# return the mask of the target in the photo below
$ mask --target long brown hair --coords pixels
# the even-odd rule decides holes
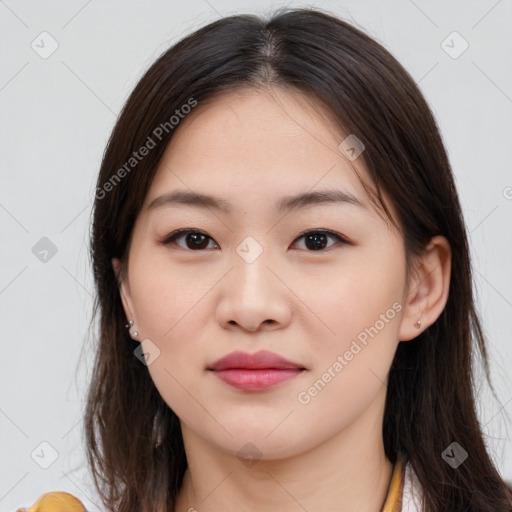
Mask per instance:
[[[392,218],[381,197],[385,190],[396,208],[407,254],[407,270],[433,235],[444,235],[453,249],[449,298],[438,320],[412,341],[399,344],[389,375],[383,430],[384,449],[391,463],[403,452],[423,485],[426,511],[512,511],[510,493],[487,451],[475,409],[473,357],[479,355],[491,388],[484,335],[474,302],[467,234],[448,158],[435,120],[423,96],[406,70],[377,42],[349,24],[319,9],[280,9],[268,21],[253,15],[228,16],[201,28],[165,51],[144,74],[124,105],[104,153],[97,183],[90,248],[96,289],[93,320],[99,316],[99,337],[85,410],[85,436],[87,457],[96,486],[109,510],[122,512],[149,511],[172,511],[187,465],[179,419],[159,394],[145,366],[133,354],[139,343],[130,339],[111,258],[125,262],[133,226],[165,148],[177,128],[170,119],[177,110],[182,113],[241,87],[278,86],[305,93],[326,107],[345,132],[356,134],[366,147],[361,157],[375,186],[372,198]],[[455,470],[440,455],[454,440],[469,453],[468,459]],[[139,159],[133,155],[144,146],[150,149]]]

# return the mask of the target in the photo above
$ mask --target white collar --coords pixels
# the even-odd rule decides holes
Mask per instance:
[[[409,462],[407,461],[404,479],[404,485],[402,497],[402,505],[401,512],[423,512],[422,504],[423,490],[417,476]]]

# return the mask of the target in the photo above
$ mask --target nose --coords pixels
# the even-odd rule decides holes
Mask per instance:
[[[291,298],[292,294],[272,262],[266,256],[264,251],[255,261],[247,262],[235,252],[233,260],[233,267],[221,284],[219,301],[217,307],[217,320],[222,327],[229,330],[240,329],[250,332],[256,332],[260,330],[273,330],[282,328],[289,324],[291,317]]]

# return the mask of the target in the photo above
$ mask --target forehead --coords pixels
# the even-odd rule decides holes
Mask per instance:
[[[305,94],[279,89],[246,89],[221,96],[206,104],[199,103],[179,124],[161,160],[145,202],[146,208],[157,196],[178,189],[187,189],[192,192],[206,192],[217,197],[230,197],[235,206],[245,205],[250,200],[260,203],[306,191],[329,188],[342,190],[358,198],[363,202],[367,201],[366,193],[354,170],[366,180],[366,172],[361,163],[348,160],[339,148],[340,142],[347,136],[328,116],[320,104]]]

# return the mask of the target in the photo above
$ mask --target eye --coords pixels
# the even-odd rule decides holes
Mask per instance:
[[[344,244],[349,244],[348,240],[347,240],[339,234],[328,230],[310,230],[300,235],[296,240],[304,239],[305,244],[308,249],[312,249],[312,251],[320,251],[326,248],[325,245],[325,241],[329,238],[333,239],[337,242]],[[328,247],[332,247],[336,243],[333,243]]]
[[[184,249],[195,250],[202,250],[208,248],[208,240],[214,241],[211,237],[202,231],[184,228],[186,229],[180,229],[172,233],[161,242],[164,245],[168,245],[175,244]],[[301,234],[295,241],[304,239],[306,248],[311,250],[307,252],[315,252],[320,251],[326,248],[326,240],[330,238],[336,241],[328,247],[332,247],[337,242],[344,244],[351,243],[339,234],[328,230],[318,229],[316,230],[310,230]],[[182,238],[185,240],[185,248],[176,241]]]
[[[207,245],[205,242],[207,239],[214,240],[205,233],[197,230],[189,229],[183,228],[185,229],[180,229],[172,233],[165,239],[161,243],[165,245],[170,245],[174,243],[179,239],[185,236],[185,244],[191,243],[189,247],[184,247],[179,244],[176,244],[185,249],[198,250],[205,249]]]

